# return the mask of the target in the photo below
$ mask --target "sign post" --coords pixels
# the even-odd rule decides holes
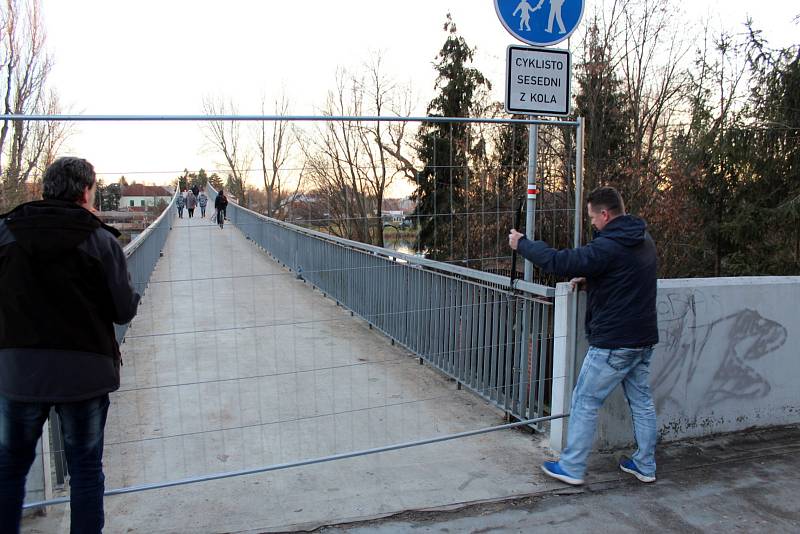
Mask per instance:
[[[571,97],[570,89],[571,69],[571,57],[569,51],[518,46],[508,46],[507,57],[505,110],[511,114],[563,116],[569,114]],[[502,24],[515,38],[532,47],[547,47],[567,39],[576,29],[583,15],[585,0],[495,0],[495,10]],[[531,124],[529,132],[529,154],[526,214],[526,235],[533,239],[535,224],[536,198],[539,191],[536,184],[537,166],[538,124]],[[530,377],[527,357],[520,356],[520,376],[523,381]],[[526,259],[524,280],[533,281],[533,265]],[[527,322],[522,323],[522,339],[528,340]],[[578,142],[582,143],[582,124],[579,120]],[[519,388],[519,401],[523,403],[524,388]],[[528,302],[524,301],[523,314],[528,315]],[[563,420],[553,424],[563,424]],[[527,354],[527,348],[522,354]]]
[[[564,116],[569,114],[571,97],[570,87],[571,73],[571,56],[568,50],[559,50],[511,45],[507,50],[505,109],[509,114]],[[534,47],[542,47],[554,45],[566,39],[574,32],[581,20],[586,0],[495,0],[495,10],[502,24],[516,39]],[[536,184],[537,166],[538,124],[529,128],[529,155],[526,215],[526,235],[533,239],[535,223],[536,197],[539,191]],[[532,281],[532,265],[526,260],[524,280]]]

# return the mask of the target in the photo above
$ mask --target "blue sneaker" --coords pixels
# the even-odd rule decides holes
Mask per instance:
[[[572,477],[561,468],[558,462],[544,462],[542,465],[542,471],[547,475],[551,477],[567,484],[576,486],[584,483],[583,479]]]
[[[656,481],[656,476],[649,476],[642,473],[633,461],[634,460],[624,457],[620,460],[619,467],[622,471],[633,475],[640,481],[644,483],[651,483]]]

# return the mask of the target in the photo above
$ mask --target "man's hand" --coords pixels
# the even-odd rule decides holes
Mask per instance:
[[[569,281],[573,290],[586,290],[586,277],[577,277],[573,278]]]
[[[512,228],[510,231],[508,238],[509,240],[509,245],[513,250],[517,250],[519,240],[525,235]]]

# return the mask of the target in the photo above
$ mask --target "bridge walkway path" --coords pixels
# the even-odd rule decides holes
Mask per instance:
[[[501,424],[502,414],[427,366],[420,366],[417,359],[280,266],[230,224],[221,230],[205,218],[177,219],[123,347],[122,387],[112,397],[105,442],[106,489],[174,480],[300,460],[426,438]],[[352,459],[106,498],[107,532],[241,532],[328,524],[415,510],[536,493],[554,486],[537,473],[545,448],[543,437],[519,431],[502,431],[481,436]],[[63,507],[56,507],[42,521],[68,528]]]

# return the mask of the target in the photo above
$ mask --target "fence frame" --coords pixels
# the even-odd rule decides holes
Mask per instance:
[[[551,379],[543,376],[552,366],[554,288],[519,280],[512,291],[507,277],[427,259],[341,238],[271,218],[230,202],[227,216],[242,233],[281,264],[340,305],[365,320],[369,325],[444,374],[505,412],[509,419],[525,420],[550,416],[543,385]],[[209,185],[209,197],[216,196],[216,191]],[[534,423],[533,428],[542,431],[541,423]],[[354,269],[362,271],[353,277]]]
[[[172,226],[175,215],[174,205],[179,192],[177,188],[170,202],[156,220],[128,244],[123,249],[134,288],[144,298],[148,284],[159,258],[161,257],[163,248]],[[42,444],[49,443],[42,450],[40,463],[45,474],[44,491],[47,499],[52,496],[53,486],[64,484],[68,471],[59,416],[52,407],[41,440]],[[130,324],[114,325],[117,341],[121,346]],[[47,475],[52,467],[55,471],[55,480]],[[49,454],[52,466],[45,459],[45,454]]]
[[[265,217],[232,203],[231,220],[255,243],[287,267],[376,328],[433,366],[503,410],[506,414],[538,429],[542,422],[567,415],[545,416],[545,388],[521,387],[542,382],[542,376],[552,364],[555,288],[532,283],[528,276],[509,287],[506,277],[425,259],[339,238]],[[578,246],[582,209],[583,121],[528,119],[485,119],[438,117],[228,115],[25,115],[7,114],[3,120],[76,122],[87,121],[185,121],[198,122],[221,121],[273,121],[427,122],[522,124],[531,126],[552,125],[576,127],[575,212],[575,239]],[[158,219],[125,249],[134,285],[143,295],[172,225],[176,195]],[[311,269],[317,250],[335,250],[349,262],[355,261],[369,273],[369,277],[344,282],[342,275],[325,277],[332,269]],[[390,290],[371,300],[359,282]],[[529,185],[535,185],[536,153],[529,155]],[[416,292],[409,297],[402,282],[416,281]],[[118,340],[123,343],[127,324],[116,329]],[[415,305],[397,310],[393,305],[397,302]],[[403,318],[398,321],[385,321],[391,316]],[[298,236],[287,245],[286,236]],[[395,271],[403,274],[398,280]]]

